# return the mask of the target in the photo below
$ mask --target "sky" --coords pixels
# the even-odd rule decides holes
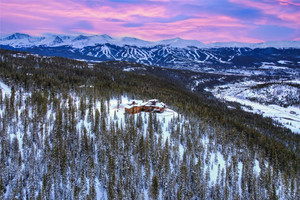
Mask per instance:
[[[154,41],[178,37],[185,39],[201,41],[205,43],[218,42],[228,42],[232,41],[243,42],[256,42],[290,40],[300,40],[300,0],[143,0],[145,1],[137,0],[0,0],[0,34],[9,34],[17,32],[35,35],[43,35],[48,33],[63,34],[107,34],[114,37],[135,37],[146,40]]]

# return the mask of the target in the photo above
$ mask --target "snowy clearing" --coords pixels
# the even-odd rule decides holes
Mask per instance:
[[[110,100],[109,104],[110,110],[110,117],[118,119],[119,122],[125,122],[125,114],[126,116],[125,110],[125,106],[130,102],[132,102],[132,100],[130,100],[126,97],[121,97],[121,102],[123,103],[118,104],[118,100],[116,99],[114,99]],[[168,126],[172,119],[173,119],[179,116],[178,113],[168,108],[162,113],[157,113],[155,114],[157,118],[162,124],[163,138],[164,143],[169,136],[170,136],[170,132],[168,130]],[[138,114],[134,114],[133,116],[137,116],[140,114],[144,120],[150,117],[148,112],[142,112]]]

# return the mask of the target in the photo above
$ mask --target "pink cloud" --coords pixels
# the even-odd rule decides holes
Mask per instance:
[[[137,15],[148,17],[159,17],[164,16],[165,11],[166,11],[165,7],[157,5],[147,6],[147,7],[142,5],[138,6],[131,4],[115,7],[107,5],[102,6],[98,6],[91,8],[83,4],[76,3],[71,1],[64,1],[60,2],[52,1],[44,1],[42,0],[37,2],[35,1],[31,3],[22,4],[13,1],[1,2],[0,5],[8,10],[13,13],[22,13],[39,15],[46,16],[59,16],[68,18],[73,17],[96,18],[96,19],[103,18],[112,17],[116,18],[125,19],[132,16]]]
[[[300,13],[299,11],[300,7],[297,10],[289,8],[289,5],[300,6],[300,5],[299,3],[294,3],[293,1],[289,0],[277,0],[277,4],[276,2],[271,3],[268,1],[262,1],[242,0],[229,0],[230,2],[238,4],[242,4],[248,7],[252,7],[260,10],[264,13],[266,14],[275,16],[282,20],[283,20],[282,25],[283,25],[293,28],[300,25]],[[270,21],[267,22],[270,23]]]
[[[60,31],[60,27],[65,25],[72,24],[74,20],[86,20],[98,27],[105,27],[101,32],[109,29],[110,33],[115,31],[111,30],[114,28],[116,33],[120,29],[121,23],[115,22],[107,22],[107,19],[112,18],[118,20],[134,21],[137,16],[148,17],[166,17],[166,11],[165,7],[157,5],[148,6],[148,7],[141,5],[137,6],[132,4],[125,5],[126,9],[122,6],[118,6],[102,5],[91,8],[83,4],[76,3],[71,1],[66,2],[48,1],[42,0],[37,2],[35,1],[30,1],[24,5],[13,0],[11,1],[4,1],[0,2],[1,9],[3,7],[1,15],[1,20],[5,20],[12,21],[10,20],[18,21],[25,24],[30,24],[31,22],[24,19],[32,19],[38,26],[38,28],[44,31],[49,27],[49,31],[52,30]],[[41,25],[36,21],[48,21],[46,25]],[[42,32],[33,28],[30,32]],[[72,29],[72,31],[81,31],[81,29]],[[51,28],[51,24],[53,27],[57,28]]]
[[[291,5],[300,6],[300,3],[298,3],[292,0],[277,0],[280,4],[281,5]]]
[[[238,31],[243,35],[251,28],[241,23],[236,19],[225,16],[219,16],[215,15],[208,18],[204,18],[202,17],[190,19],[169,23],[148,23],[141,27],[133,27],[129,28],[131,34],[129,35],[146,39],[155,40],[165,39],[169,37],[169,35],[179,36],[185,39],[198,39],[204,42],[209,42],[217,40],[222,41],[241,41],[247,39],[247,41],[253,41],[258,42],[254,38],[242,37],[239,38],[236,36]],[[128,28],[121,27],[121,31],[127,31],[128,33]]]
[[[241,19],[237,16],[233,17],[210,10],[205,8],[205,2],[193,0],[182,1],[178,0],[153,0],[146,2],[142,1],[136,4],[130,3],[121,3],[104,0],[99,3],[92,6],[87,4],[89,2],[83,2],[68,0],[64,1],[56,0],[27,0],[25,4],[18,0],[0,0],[1,14],[1,21],[6,22],[7,30],[16,30],[15,32],[24,32],[32,34],[42,34],[47,32],[62,33],[78,33],[101,34],[105,33],[115,36],[130,36],[139,37],[148,40],[157,40],[164,39],[170,36],[178,37],[182,37],[186,39],[198,39],[204,41],[260,41],[260,40],[247,36],[250,31],[256,28],[260,25],[276,23],[292,28],[299,27],[300,23],[300,14],[291,8],[299,5],[291,0],[277,0],[277,3],[268,3],[264,1],[259,2],[250,0],[228,0],[235,4],[240,4],[246,7],[258,9],[262,11],[265,15],[250,21]],[[193,14],[188,12],[187,8],[180,9],[188,3],[190,5],[197,5],[197,9],[193,11]],[[276,22],[269,18],[268,15],[276,16],[282,21]],[[4,28],[1,27],[0,32],[5,32]],[[197,12],[198,8],[203,8],[201,11]],[[85,21],[89,26],[83,26]],[[12,27],[8,27],[10,21]]]

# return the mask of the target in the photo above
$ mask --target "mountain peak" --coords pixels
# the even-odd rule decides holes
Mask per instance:
[[[57,35],[53,41],[54,44],[58,44],[63,43],[63,40],[58,36]]]
[[[176,41],[183,40],[185,40],[179,37],[174,37],[176,38],[170,39]]]
[[[28,38],[32,37],[30,35],[21,33],[16,33],[12,34],[4,39],[8,40],[15,40]]]
[[[185,40],[179,37],[175,37],[177,38],[168,39],[159,41],[158,43],[161,45],[168,45],[174,47],[181,48],[185,48],[191,46],[193,46],[201,48],[205,47],[205,46],[202,42],[195,40]]]
[[[81,35],[78,36],[73,39],[73,41],[86,40],[90,37],[87,36]]]
[[[111,40],[114,39],[110,36],[106,34],[99,35],[102,36],[100,37]]]
[[[141,47],[153,46],[153,43],[149,41],[142,40],[137,38],[129,37],[123,37],[121,40],[121,41],[123,44],[124,45],[131,45]]]
[[[174,37],[176,38],[164,39],[166,40],[161,40],[161,42],[165,41],[166,42],[173,42],[182,41],[183,39],[179,37]]]

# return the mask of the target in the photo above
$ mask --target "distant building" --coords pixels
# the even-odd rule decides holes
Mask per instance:
[[[165,111],[166,105],[162,102],[160,102],[156,99],[151,99],[153,100],[146,101],[144,102],[140,100],[132,100],[129,104],[125,106],[125,112],[130,114],[134,114],[142,112],[151,112],[162,113]]]

